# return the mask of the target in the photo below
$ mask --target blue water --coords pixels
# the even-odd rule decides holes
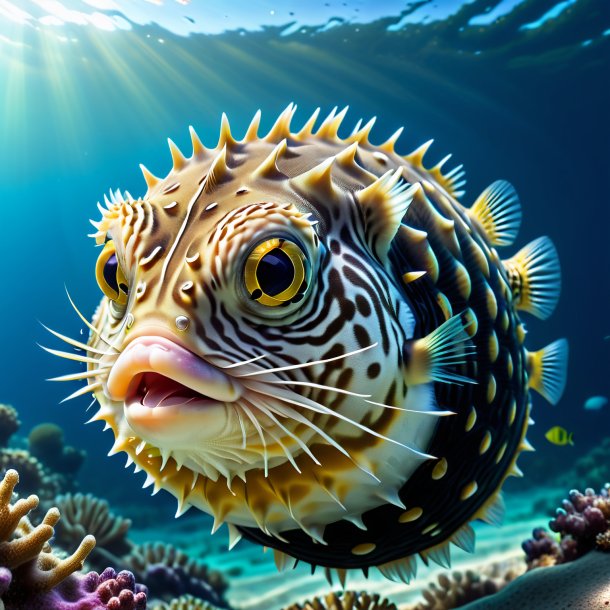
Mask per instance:
[[[606,0],[475,2],[427,2],[422,7],[400,3],[320,3],[319,11],[268,7],[250,12],[216,8],[208,21],[201,7],[166,2],[162,8],[133,0],[123,9],[98,9],[111,21],[62,19],[25,2],[19,4],[28,18],[0,4],[0,258],[2,264],[0,400],[18,407],[25,431],[42,420],[60,423],[70,444],[88,449],[88,460],[82,472],[82,487],[118,502],[147,497],[139,489],[144,477],[123,470],[123,457],[107,458],[112,433],[101,434],[101,423],[85,427],[87,397],[59,405],[60,399],[78,387],[48,383],[45,378],[77,369],[43,352],[36,343],[60,347],[38,322],[75,337],[83,327],[68,304],[64,284],[84,314],[90,316],[100,296],[93,272],[96,256],[87,219],[97,217],[96,203],[108,189],[119,187],[139,196],[145,190],[138,163],[163,176],[171,166],[165,140],[168,135],[188,152],[188,125],[194,125],[205,144],[215,145],[222,111],[228,114],[234,134],[241,135],[258,107],[263,111],[263,127],[269,127],[289,101],[299,104],[295,123],[304,122],[315,107],[350,106],[345,133],[361,118],[379,117],[371,139],[380,142],[402,124],[406,129],[397,148],[405,153],[433,136],[432,162],[450,153],[467,170],[467,205],[492,181],[502,177],[514,183],[525,210],[518,246],[544,233],[554,239],[563,265],[562,299],[551,319],[543,323],[527,317],[528,345],[536,349],[563,335],[570,341],[569,375],[565,395],[555,408],[535,396],[533,416],[537,423],[528,436],[539,452],[521,459],[524,471],[538,459],[560,472],[610,434],[610,410],[585,411],[582,406],[589,395],[610,396],[610,321],[610,267],[608,190],[610,159],[610,86],[610,16]],[[557,424],[574,433],[575,447],[556,447],[545,441],[544,432]],[[89,16],[95,9],[83,2],[70,7]],[[162,493],[153,499],[163,511],[168,499]],[[154,22],[141,17],[154,10]]]

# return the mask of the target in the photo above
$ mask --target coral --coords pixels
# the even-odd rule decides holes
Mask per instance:
[[[498,562],[475,572],[470,569],[464,573],[456,571],[450,576],[445,573],[438,574],[438,586],[433,582],[422,593],[424,600],[409,607],[409,610],[447,610],[461,607],[473,601],[496,593],[525,571],[525,567],[521,562],[515,563]]]
[[[34,457],[29,454],[28,451],[16,449],[5,449],[0,454],[0,474],[3,475],[10,469],[17,470],[20,474],[20,490],[22,494],[28,494],[35,493],[42,502],[53,500],[60,488],[57,479],[46,472],[41,463]]]
[[[146,592],[136,583],[132,573],[124,571],[117,574],[113,568],[108,568],[101,574],[93,572],[83,575],[73,575],[50,592],[40,595],[30,597],[27,601],[27,605],[7,606],[6,610],[41,610],[145,610],[147,599]]]
[[[136,582],[132,573],[128,571],[122,571],[117,574],[114,569],[108,568],[99,575],[95,572],[91,572],[83,577],[81,590],[91,594],[89,597],[96,602],[100,602],[109,610],[145,610],[147,595]]]
[[[223,608],[229,607],[223,597],[227,584],[220,573],[208,570],[207,566],[197,562],[171,545],[162,543],[137,545],[129,555],[123,558],[123,564],[134,573],[137,579],[148,587],[151,596],[167,601],[185,594],[190,594],[214,605]]]
[[[610,589],[607,585],[610,568],[610,554],[593,551],[578,560],[546,569],[537,569],[529,571],[511,583],[498,593],[489,597],[474,602],[465,607],[465,610],[534,610],[549,609],[591,610],[610,607]]]
[[[543,528],[536,528],[533,532],[533,538],[523,542],[522,547],[525,552],[529,567],[570,562],[598,547],[602,550],[607,550],[610,537],[610,485],[606,484],[598,495],[589,487],[584,494],[576,490],[570,491],[568,499],[562,501],[562,507],[557,509],[555,518],[550,521],[549,526],[552,531],[558,533],[560,537],[559,541],[554,540]]]
[[[610,530],[600,533],[596,537],[596,549],[603,551],[610,551]]]
[[[2,586],[6,591],[3,598],[9,607],[25,595],[32,595],[50,591],[74,572],[82,568],[83,562],[95,544],[95,539],[91,536],[85,537],[73,554],[63,560],[54,555],[48,542],[53,535],[53,529],[61,516],[56,508],[49,509],[41,524],[35,527],[28,521],[27,514],[38,505],[38,497],[34,495],[11,504],[12,493],[19,480],[19,474],[14,470],[8,470],[0,484],[0,566],[11,572],[9,577],[4,571],[2,575]]]
[[[319,598],[314,598],[305,602],[301,605],[295,604],[288,606],[283,610],[397,610],[396,605],[386,599],[381,599],[378,594],[370,594],[363,592],[347,591],[341,594],[331,593],[325,596],[323,600]]]
[[[217,608],[202,600],[189,595],[185,595],[171,601],[171,602],[154,605],[151,610],[217,610]]]
[[[97,544],[89,559],[93,566],[97,568],[107,565],[109,557],[113,558],[129,553],[133,545],[126,539],[126,535],[131,525],[131,520],[117,516],[110,512],[107,502],[88,494],[67,494],[56,498],[57,505],[62,515],[62,519],[56,529],[56,541],[60,546],[68,547],[88,533],[95,535]]]
[[[547,567],[551,565],[555,565],[562,556],[563,552],[557,539],[550,534],[545,528],[540,527],[534,529],[532,533],[532,538],[527,540],[522,543],[522,547],[526,555],[526,560],[528,569],[532,569],[536,567]]]
[[[86,456],[86,452],[64,445],[64,437],[63,430],[55,424],[51,423],[43,423],[33,428],[30,432],[28,439],[30,453],[41,461],[45,466],[54,471],[62,474],[73,475],[79,470]]]
[[[20,423],[17,412],[11,405],[0,403],[0,447],[6,447],[10,438],[20,427]]]
[[[126,571],[118,574],[110,567],[100,575],[94,572],[84,575],[78,574],[86,558],[95,545],[95,537],[86,535],[74,553],[62,559],[53,553],[49,543],[60,518],[59,510],[55,507],[48,510],[40,525],[34,527],[26,516],[38,505],[39,499],[35,494],[11,503],[14,489],[20,479],[16,470],[8,470],[0,484],[0,596],[6,610],[146,610],[146,593],[141,586],[136,585],[134,575]]]

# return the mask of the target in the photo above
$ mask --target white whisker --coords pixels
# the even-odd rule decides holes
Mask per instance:
[[[83,315],[76,306],[70,295],[66,286],[64,286],[67,296],[71,305],[83,323],[106,344],[111,347],[113,347],[110,341],[103,336],[100,331],[93,326]]]
[[[299,474],[303,474],[296,463],[292,454],[288,449],[276,435],[270,430],[266,429],[266,433],[281,447],[288,460],[294,468]]]
[[[268,475],[268,460],[267,445],[264,436],[264,432],[260,424],[256,418],[252,413],[248,407],[243,402],[238,405],[246,414],[251,421],[258,432],[263,446],[264,475],[266,479]]]
[[[60,405],[61,404],[70,400],[78,397],[101,388],[103,383],[99,382],[98,383],[87,385],[81,388],[60,401]]]
[[[87,407],[85,411],[88,412],[91,407],[95,404],[96,400],[95,396],[94,396],[91,402]]]
[[[60,357],[71,360],[88,363],[99,364],[99,359],[90,357],[84,356],[70,352],[66,352],[46,347],[40,344],[36,344],[40,347],[47,352]]]
[[[289,386],[294,385],[303,386],[340,393],[361,398],[370,398],[372,394],[361,394],[335,387],[318,384],[313,382],[305,381],[279,380],[274,381],[264,381],[268,384],[284,385]]]
[[[230,365],[219,367],[220,368],[225,369],[229,369],[238,367],[255,362],[268,356],[268,354],[264,354],[242,361],[230,364]]]
[[[429,411],[409,409],[385,404],[365,399],[367,403],[389,409],[405,412],[435,416],[439,417],[444,416],[455,415],[456,413],[452,411],[443,411],[439,410],[435,411]]]
[[[238,418],[239,423],[240,425],[242,436],[242,449],[247,449],[247,436],[243,420],[241,415],[237,406],[234,406],[233,409]]]
[[[290,398],[276,394],[271,394],[265,391],[263,384],[258,384],[259,387],[250,388],[259,393],[267,396],[276,398],[289,403],[315,412],[332,416],[352,425],[371,435],[406,449],[425,459],[436,459],[435,457],[417,450],[396,440],[386,436],[338,412],[332,410],[316,402],[304,397],[299,397],[308,402],[300,402]]]
[[[325,359],[309,362],[291,365],[256,371],[239,375],[240,378],[286,371],[303,368],[326,363],[342,359],[361,353],[377,346],[377,341],[375,343],[360,349],[337,356]]]
[[[41,322],[40,323],[45,329],[56,337],[65,342],[75,347],[89,352],[94,353],[101,355],[114,355],[114,352],[110,352],[99,350],[62,334],[48,327]]]
[[[290,431],[274,416],[272,408],[265,405],[259,404],[250,397],[250,400],[255,407],[266,415],[270,419],[291,438],[298,444],[301,448],[317,465],[321,465],[319,461],[303,441]]]
[[[338,442],[308,419],[303,415],[294,409],[293,408],[280,405],[275,405],[272,407],[267,407],[272,409],[276,412],[282,415],[303,423],[327,441],[328,443],[350,459],[353,459],[344,447],[342,447]]]
[[[97,376],[106,371],[111,367],[101,367],[103,368],[94,369],[87,371],[79,373],[69,374],[47,379],[47,381],[73,381],[85,379]]]

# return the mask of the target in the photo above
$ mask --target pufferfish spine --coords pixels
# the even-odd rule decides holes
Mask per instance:
[[[273,549],[280,570],[303,560],[345,580],[346,570],[376,567],[389,578],[408,581],[416,574],[416,556],[449,566],[449,542],[469,551],[475,546],[471,520],[501,521],[501,487],[507,476],[520,474],[516,461],[521,451],[532,449],[525,437],[530,417],[532,388],[555,404],[564,389],[567,350],[565,339],[533,353],[526,350],[521,311],[548,318],[559,296],[560,275],[556,252],[549,239],[542,237],[503,262],[495,248],[514,243],[522,218],[519,199],[509,182],[496,181],[468,208],[459,203],[463,181],[462,167],[443,173],[448,157],[429,169],[423,165],[429,142],[403,157],[394,150],[401,129],[379,146],[368,141],[374,119],[342,139],[338,134],[347,110],[333,110],[316,129],[318,110],[297,133],[290,130],[296,107],[290,104],[264,137],[259,137],[259,111],[241,141],[234,139],[224,114],[217,147],[206,149],[191,127],[193,154],[187,159],[170,140],[173,169],[162,179],[142,168],[148,189],[141,199],[113,192],[92,237],[103,248],[95,271],[105,295],[89,327],[87,388],[101,404],[93,420],[104,420],[116,437],[111,453],[127,452],[128,463],[147,473],[146,485],[166,489],[178,498],[178,515],[193,505],[214,516],[213,532],[226,522],[232,547],[242,536]]]

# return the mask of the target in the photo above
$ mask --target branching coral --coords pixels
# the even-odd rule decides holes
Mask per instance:
[[[578,558],[597,547],[600,550],[610,550],[610,485],[606,484],[598,495],[591,488],[587,489],[584,494],[576,490],[570,491],[568,499],[562,501],[562,507],[557,509],[556,517],[548,523],[551,530],[559,534],[559,540],[554,539],[544,528],[536,528],[533,532],[533,538],[524,541],[522,545],[529,567],[546,566],[568,562]]]
[[[41,524],[35,527],[27,520],[27,514],[38,505],[38,497],[34,495],[19,500],[13,505],[11,499],[14,489],[19,480],[19,476],[15,470],[8,470],[0,484],[0,565],[11,572],[11,578],[4,597],[5,601],[17,599],[24,594],[49,591],[74,572],[82,568],[85,559],[95,545],[94,536],[86,536],[73,554],[64,559],[59,559],[52,551],[48,543],[53,535],[53,529],[61,516],[56,508],[49,509]]]
[[[74,553],[62,559],[53,553],[49,543],[60,518],[59,510],[55,507],[48,510],[40,525],[34,527],[26,516],[38,505],[39,499],[35,494],[11,503],[13,492],[19,480],[19,476],[15,470],[8,470],[0,484],[0,603],[8,610],[146,610],[146,593],[135,582],[134,575],[126,571],[118,574],[110,567],[100,575],[94,572],[82,576],[76,572],[82,568],[84,561],[95,545],[95,538],[90,535],[85,536]]]
[[[20,423],[17,412],[11,405],[0,403],[0,447],[6,447],[11,436],[19,429]]]
[[[171,545],[162,543],[146,544],[135,547],[130,554],[124,558],[123,564],[136,575],[137,579],[148,587],[151,597],[159,598],[167,601],[185,594],[189,594],[220,608],[228,608],[224,595],[227,585],[220,573],[208,570],[207,566],[197,562]]]
[[[283,610],[398,610],[395,604],[386,599],[381,599],[378,594],[369,594],[365,592],[359,592],[347,591],[341,594],[330,593],[323,598],[325,599],[314,598],[305,602],[301,605],[295,604],[289,606]]]
[[[68,494],[57,497],[57,505],[62,515],[62,520],[56,528],[56,541],[60,546],[68,547],[88,533],[94,534],[97,544],[92,554],[93,566],[97,568],[108,563],[109,553],[113,556],[120,556],[129,552],[132,548],[132,544],[126,539],[126,535],[131,525],[131,521],[111,513],[107,502],[88,494]]]
[[[506,586],[510,582],[525,571],[525,565],[514,563],[499,562],[476,572],[469,570],[464,573],[457,571],[450,576],[445,573],[438,575],[438,586],[433,582],[422,593],[424,600],[410,607],[409,610],[447,610],[460,607],[475,600],[495,594]]]

